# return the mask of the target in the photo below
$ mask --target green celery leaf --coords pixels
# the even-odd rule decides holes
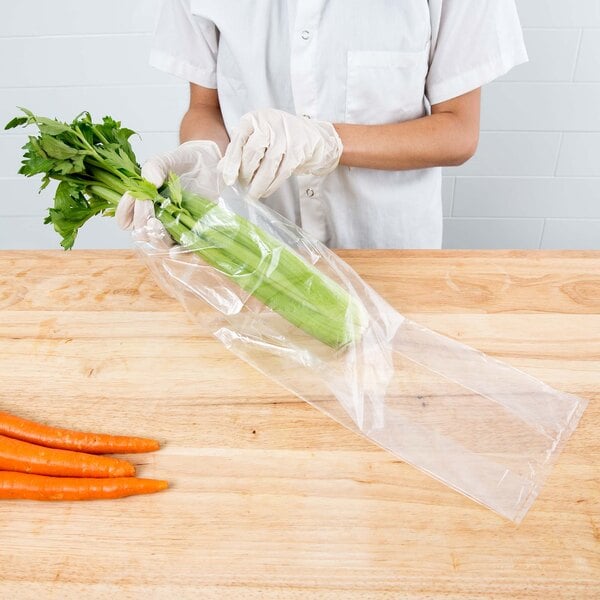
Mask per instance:
[[[21,148],[27,151],[27,155],[38,156],[44,158],[48,157],[46,153],[43,149],[40,143],[39,139],[33,136],[29,136],[28,139],[29,141]]]
[[[66,144],[58,139],[58,138],[47,135],[41,135],[40,142],[41,146],[48,156],[54,158],[61,160],[73,157],[80,153],[79,151],[70,147]]]
[[[94,137],[94,126],[86,121],[81,121],[73,124],[73,129],[80,132],[89,145],[94,145],[95,142]]]
[[[135,173],[139,171],[139,167],[135,161],[131,159],[131,158],[123,147],[119,147],[117,151],[118,155],[121,159],[123,164],[130,173]]]
[[[71,159],[71,165],[72,167],[70,173],[86,173],[85,159],[85,155],[79,154]]]
[[[87,111],[83,111],[77,115],[73,120],[71,124],[72,127],[83,123],[92,124],[92,119],[91,114]]]
[[[35,121],[41,133],[53,136],[59,135],[65,133],[69,133],[71,130],[68,125],[57,120],[43,117],[35,117]]]
[[[170,173],[167,179],[166,183],[169,194],[168,194],[171,201],[177,207],[181,208],[183,199],[183,192],[180,179],[174,173]]]
[[[55,159],[46,158],[42,156],[33,155],[24,160],[22,165],[18,172],[20,174],[27,176],[32,176],[37,174],[46,173],[52,170],[55,163]]]
[[[19,126],[24,125],[29,121],[28,117],[15,117],[5,125],[4,129],[7,130],[15,128]]]
[[[45,173],[42,179],[42,182],[40,187],[39,192],[40,193],[49,185],[51,181],[50,177],[46,174]]]
[[[54,208],[49,209],[49,213],[44,222],[53,224],[55,231],[62,237],[61,246],[65,249],[70,249],[73,245],[79,230],[88,220],[108,208],[110,204],[97,198],[86,199],[80,185],[71,181],[64,180],[58,185],[54,200]]]

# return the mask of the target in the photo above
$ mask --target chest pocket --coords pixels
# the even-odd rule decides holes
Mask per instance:
[[[346,104],[345,117],[347,123],[374,124],[393,123],[418,118],[426,114],[425,101],[425,83],[428,70],[429,47],[421,51],[413,52],[387,51],[348,51],[347,60]]]

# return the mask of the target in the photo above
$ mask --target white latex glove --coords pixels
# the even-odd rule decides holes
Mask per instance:
[[[209,199],[216,199],[219,195],[219,177],[217,167],[222,157],[220,149],[215,142],[208,140],[186,142],[174,150],[151,158],[142,166],[141,173],[143,177],[158,187],[162,186],[170,172],[180,175],[185,175],[186,183],[191,184],[194,189]],[[152,201],[135,199],[129,193],[125,193],[118,204],[115,215],[119,228],[126,230],[133,230],[136,240],[149,242],[158,247],[169,248],[174,242],[155,215],[154,207]]]
[[[248,190],[249,197],[254,200],[272,194],[292,175],[312,174],[318,176],[323,176],[333,171],[338,165],[343,149],[341,140],[332,124],[328,122],[318,121],[270,108],[248,113],[241,118],[238,128],[233,132],[231,141],[219,166],[225,185],[232,185],[237,181]]]

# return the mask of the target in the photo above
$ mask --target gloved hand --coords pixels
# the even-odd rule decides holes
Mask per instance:
[[[174,150],[151,158],[142,166],[141,175],[146,179],[158,187],[162,186],[170,172],[180,175],[184,175],[193,188],[207,198],[216,200],[219,195],[218,171],[217,166],[222,157],[220,149],[215,142],[208,140],[186,142]],[[126,230],[133,230],[135,238],[140,241],[147,241],[158,247],[169,248],[174,243],[162,224],[155,216],[154,207],[152,201],[135,199],[128,192],[122,196],[115,213],[115,217],[120,228]]]
[[[278,110],[269,108],[248,113],[241,118],[238,128],[234,131],[231,141],[219,166],[225,185],[232,185],[237,181],[243,186],[248,188],[248,196],[254,200],[272,194],[292,175],[310,174],[320,176],[330,173],[337,167],[343,150],[342,142],[333,125],[329,122],[317,121]]]

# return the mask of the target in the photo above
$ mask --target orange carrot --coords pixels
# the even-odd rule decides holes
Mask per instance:
[[[107,479],[54,477],[5,471],[0,471],[0,499],[62,500],[83,500],[119,498],[132,495],[154,493],[165,489],[169,486],[167,481],[129,477],[123,477]]]
[[[96,433],[75,431],[63,428],[56,428],[31,421],[0,411],[0,434],[17,439],[53,448],[86,452],[93,454],[114,453],[138,453],[159,450],[159,444],[156,440],[145,438],[126,436],[116,436]]]
[[[0,435],[0,470],[15,471],[45,475],[83,477],[126,477],[135,475],[135,468],[130,462],[112,457],[99,456],[66,450],[48,448]]]

